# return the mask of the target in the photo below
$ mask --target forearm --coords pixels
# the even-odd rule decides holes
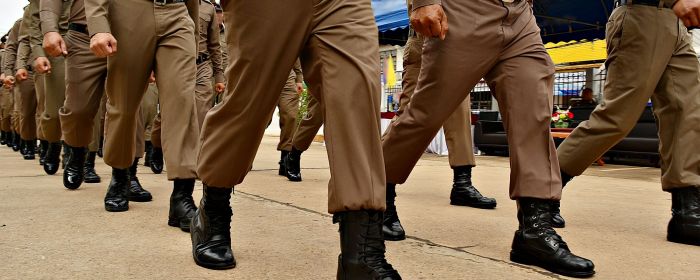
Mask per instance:
[[[88,24],[88,28],[91,37],[98,33],[111,33],[108,17],[108,12],[109,0],[84,0],[85,10]]]

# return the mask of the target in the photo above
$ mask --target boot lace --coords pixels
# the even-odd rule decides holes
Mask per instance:
[[[398,277],[398,272],[393,267],[393,266],[386,261],[385,256],[386,249],[385,249],[383,237],[379,234],[370,234],[374,229],[378,228],[376,223],[362,223],[361,225],[365,228],[364,233],[361,234],[363,242],[358,243],[364,250],[359,251],[359,257],[365,261],[367,265],[375,270],[382,278],[387,277]]]

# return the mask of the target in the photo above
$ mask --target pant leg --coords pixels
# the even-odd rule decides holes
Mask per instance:
[[[467,98],[444,123],[444,129],[449,152],[448,158],[451,166],[474,166],[476,165],[474,156],[470,126],[470,102]],[[424,41],[422,36],[418,35],[410,38],[406,43],[403,62],[404,70],[402,74],[402,85],[403,91],[399,100],[399,106],[398,115],[401,115],[406,109],[415,90],[422,62],[421,58]]]
[[[134,158],[140,158],[144,156],[145,150],[145,131],[146,129],[144,120],[145,116],[143,108],[143,102],[141,108],[138,113],[136,124],[136,132],[134,140],[134,145],[135,149]]]
[[[316,100],[314,96],[309,96],[309,99],[306,116],[299,120],[292,140],[292,146],[299,151],[306,151],[314,141],[315,137],[323,124],[322,104]]]
[[[41,115],[43,114],[45,106],[45,89],[44,74],[35,74],[34,78],[35,82],[35,90],[36,94],[37,106],[35,116],[37,138],[41,140],[46,140],[46,137],[44,135],[41,123]]]
[[[550,133],[554,77],[555,69],[552,61],[543,45],[535,17],[529,4],[524,2],[507,5],[510,17],[502,24],[507,44],[496,65],[487,75],[486,79],[498,102],[508,139],[511,171],[510,180],[510,199],[527,198],[535,198],[553,200],[559,200],[561,196],[561,180],[555,146]]]
[[[196,71],[196,84],[195,89],[196,113],[199,127],[201,127],[207,113],[213,106],[214,91],[212,82],[213,80],[213,72],[211,60],[209,60],[198,65]]]
[[[160,99],[162,119],[162,145],[169,180],[197,178],[196,168],[199,127],[197,119],[194,94],[195,90],[196,66],[196,46],[195,27],[184,5],[167,5],[163,6],[155,6],[158,25],[163,27],[158,32],[160,39],[157,46],[155,59],[156,63],[155,69],[156,81],[160,94]]]
[[[102,140],[101,119],[101,115],[104,115],[104,111],[101,107],[93,119],[93,126],[92,130],[91,141],[89,145],[87,146],[89,151],[92,152],[97,152],[99,149],[100,143]],[[64,125],[65,127],[65,122]]]
[[[162,148],[161,131],[161,117],[159,112],[154,119],[151,134],[151,141],[153,145],[153,147],[158,148]]]
[[[330,213],[334,213],[351,210],[384,210],[386,185],[381,147],[380,122],[380,91],[377,30],[370,1],[362,0],[347,0],[345,1],[325,1],[317,4],[312,34],[301,57],[305,78],[311,86],[311,92],[322,105],[322,113],[325,124],[324,133],[330,165],[331,178],[329,184],[328,208]]]
[[[16,84],[13,88],[13,104],[12,123],[13,131],[18,134],[22,134],[20,132],[21,125],[20,127],[21,109],[21,95],[20,86]]]
[[[632,7],[624,6],[615,9],[609,20],[606,32],[608,57],[606,61],[607,77],[602,101],[592,113],[588,121],[582,122],[558,148],[558,154],[561,170],[570,175],[577,176],[581,174],[597,159],[622,139],[633,129],[657,86],[674,51],[677,33],[674,35],[667,29],[647,24],[648,19],[677,23],[677,19],[670,10],[641,6]]]
[[[153,124],[155,118],[158,113],[158,90],[156,85],[157,84],[153,83],[149,85],[147,91],[142,102],[142,106],[143,118],[145,129],[145,141],[151,141],[152,138]]]
[[[383,152],[388,183],[403,184],[429,144],[446,120],[468,96],[469,92],[496,62],[502,47],[503,38],[500,24],[506,14],[501,4],[495,2],[453,1],[445,0],[442,5],[450,21],[450,28],[446,40],[426,39],[423,50],[422,63],[415,92],[411,98],[410,105],[390,126],[383,139]]]
[[[66,87],[65,80],[65,61],[64,57],[61,56],[57,57],[48,57],[52,67],[51,73],[44,74],[45,94],[45,107],[41,117],[41,125],[44,136],[48,141],[53,143],[61,141],[62,135],[59,114],[59,109],[64,105]]]
[[[37,128],[35,119],[37,106],[34,77],[34,73],[30,73],[29,78],[26,80],[19,83],[22,103],[21,105],[20,120],[20,134],[22,140],[32,140],[36,139],[36,132]]]
[[[152,2],[136,0],[122,0],[120,1],[111,1],[109,8],[111,18],[120,20],[111,22],[111,30],[119,45],[118,52],[113,56],[108,58],[108,72],[106,84],[107,99],[105,125],[104,158],[105,163],[115,168],[126,169],[132,165],[135,152],[134,142],[136,130],[136,121],[141,100],[146,88],[153,61],[155,57],[157,37],[155,33],[157,26],[154,19],[154,6]],[[133,28],[133,22],[139,22],[139,28]]]
[[[450,166],[454,167],[459,166],[476,166],[476,163],[474,155],[471,126],[471,116],[470,101],[468,97],[448,118],[443,125],[448,151],[448,155]]]
[[[276,150],[281,151],[292,151],[292,142],[296,126],[296,120],[299,109],[299,95],[296,90],[295,85],[295,79],[288,79],[287,83],[280,96],[278,105],[279,111],[279,124],[281,129],[280,136],[280,140]]]
[[[12,92],[8,89],[3,86],[0,89],[0,128],[3,132],[7,132],[11,131],[11,116],[13,104],[12,96]]]
[[[65,101],[59,112],[62,132],[65,142],[72,147],[89,147],[93,142],[99,144],[99,139],[95,142],[95,135],[100,135],[98,126],[98,132],[94,134],[95,121],[105,90],[105,80],[107,73],[107,59],[97,57],[89,50],[90,37],[86,34],[70,31],[64,36],[68,52],[65,60],[66,70],[66,82]]]
[[[204,184],[217,187],[232,187],[243,181],[253,161],[268,122],[271,118],[283,87],[304,42],[308,37],[305,28],[310,25],[311,14],[314,9],[312,1],[300,0],[277,1],[273,0],[258,0],[256,1],[227,1],[222,3],[224,12],[229,55],[234,53],[226,72],[228,84],[222,103],[209,111],[203,124],[201,136],[201,147],[198,162],[198,173]],[[251,36],[251,34],[276,34],[274,41],[266,36]]]
[[[662,186],[665,191],[691,186],[700,186],[700,150],[697,145],[697,141],[700,137],[700,80],[698,75],[700,68],[696,54],[692,47],[692,38],[680,21],[668,20],[668,33],[678,34],[678,38],[673,55],[670,59],[652,98],[659,131],[661,162],[661,180]]]

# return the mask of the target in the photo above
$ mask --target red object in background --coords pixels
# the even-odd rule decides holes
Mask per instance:
[[[573,119],[574,115],[573,113],[569,112],[567,114],[569,119]]]
[[[392,112],[381,112],[381,118],[384,119],[393,119],[396,115],[396,113]]]
[[[475,112],[471,112],[471,123],[472,125],[476,124],[479,120],[479,114]]]

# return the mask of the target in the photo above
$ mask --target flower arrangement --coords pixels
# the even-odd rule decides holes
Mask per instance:
[[[570,112],[570,106],[567,110],[563,110],[558,107],[555,113],[554,112],[551,119],[555,128],[568,128],[571,120],[573,119],[574,115],[574,114]]]

